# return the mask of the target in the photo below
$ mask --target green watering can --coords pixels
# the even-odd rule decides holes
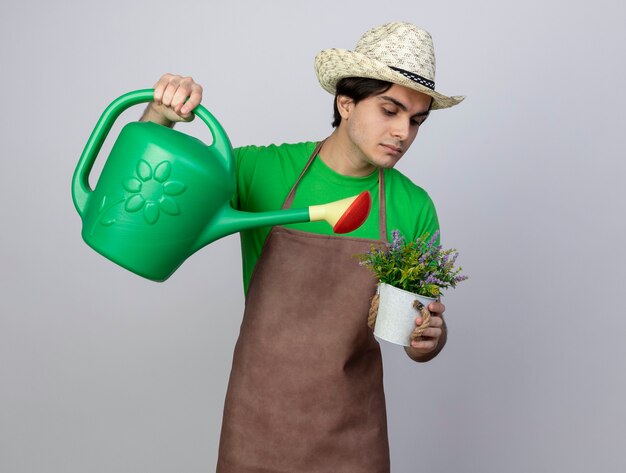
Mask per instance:
[[[131,122],[123,128],[110,153],[94,190],[89,187],[88,179],[95,160],[115,120],[128,107],[153,100],[153,88],[128,93],[113,101],[102,114],[83,151],[73,176],[72,193],[74,204],[83,221],[82,237],[89,246],[112,261],[133,272],[154,281],[164,281],[192,254],[211,242],[230,234],[255,227],[321,220],[326,220],[336,233],[347,233],[359,227],[369,215],[371,198],[368,192],[333,203],[306,208],[250,213],[234,210],[229,204],[236,190],[235,159],[229,139],[219,122],[201,104],[193,111],[210,129],[214,141],[209,147],[196,138],[152,122]]]

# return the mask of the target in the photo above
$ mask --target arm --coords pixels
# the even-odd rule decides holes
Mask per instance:
[[[429,361],[438,355],[445,345],[447,340],[447,328],[443,316],[446,307],[440,302],[432,302],[428,307],[431,313],[431,319],[429,327],[425,330],[420,340],[412,341],[410,347],[405,347],[405,351],[410,358],[417,362],[425,362]],[[422,320],[421,316],[416,318],[416,326],[421,325]]]
[[[169,127],[173,127],[176,122],[183,121],[190,122],[195,116],[190,112],[201,102],[202,96],[202,87],[198,84],[190,77],[183,77],[178,75],[164,74],[154,86],[154,101],[147,106],[139,121],[151,121]]]
[[[443,316],[446,307],[439,301],[429,304],[428,309],[431,314],[431,318],[429,328],[425,330],[420,340],[411,342],[411,347],[405,347],[405,351],[410,358],[417,362],[426,362],[436,357],[446,344],[447,338],[447,328]],[[439,224],[436,210],[432,199],[426,194],[426,199],[420,209],[419,215],[416,221],[414,240],[426,233],[432,235],[439,232]],[[422,317],[416,317],[416,326],[420,326],[423,322]],[[436,244],[440,243],[439,237]]]

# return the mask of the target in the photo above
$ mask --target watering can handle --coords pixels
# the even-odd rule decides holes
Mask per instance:
[[[98,121],[82,153],[73,176],[72,187],[73,202],[78,212],[82,217],[89,196],[92,192],[88,181],[89,175],[98,154],[107,136],[115,121],[123,111],[130,107],[138,104],[152,101],[154,96],[154,89],[142,89],[124,94],[112,102],[105,110]],[[232,152],[230,142],[223,128],[211,113],[203,105],[198,105],[193,111],[210,129],[213,139],[212,147],[216,148],[219,156],[223,156],[226,162],[224,164],[228,171],[232,165],[230,158]]]

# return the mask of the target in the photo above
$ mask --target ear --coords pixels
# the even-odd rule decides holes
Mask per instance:
[[[351,114],[354,107],[354,103],[353,99],[347,96],[343,95],[338,95],[336,101],[338,110],[343,120],[348,119]]]

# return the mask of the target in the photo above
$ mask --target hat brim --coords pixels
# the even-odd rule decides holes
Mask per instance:
[[[440,109],[449,108],[458,104],[466,97],[462,96],[446,96],[408,78],[381,62],[370,58],[358,52],[335,48],[322,50],[315,58],[315,68],[319,83],[325,90],[334,95],[336,94],[336,84],[340,79],[348,77],[362,77],[382,80],[401,85],[433,97],[432,109]]]

